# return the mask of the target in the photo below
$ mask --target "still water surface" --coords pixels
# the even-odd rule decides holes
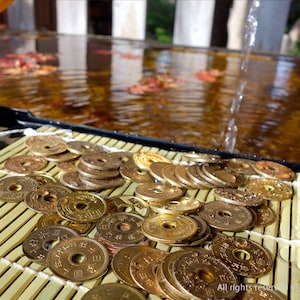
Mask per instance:
[[[76,36],[45,34],[2,35],[0,42],[0,105],[25,109],[39,117],[130,133],[214,149],[227,150],[224,142],[227,128],[232,116],[230,111],[233,99],[240,87],[240,68],[243,55],[219,49],[206,49],[174,47],[168,45],[110,39],[92,36]],[[233,152],[300,163],[299,138],[300,112],[300,60],[293,57],[258,54],[251,54],[247,68],[246,84],[243,90],[243,100],[235,119],[235,125],[238,130]],[[17,53],[18,64],[11,65],[10,53]],[[42,60],[34,58],[33,53],[52,54]]]

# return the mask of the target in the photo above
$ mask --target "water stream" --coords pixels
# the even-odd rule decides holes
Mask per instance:
[[[240,82],[238,90],[235,96],[232,100],[232,102],[230,110],[231,116],[227,129],[224,133],[225,133],[224,145],[224,149],[229,152],[234,152],[235,148],[236,140],[238,132],[238,128],[236,124],[236,117],[239,112],[241,104],[244,98],[244,91],[247,84],[247,72],[250,59],[251,52],[255,44],[255,40],[257,28],[257,12],[259,8],[260,4],[260,0],[253,0],[250,7],[246,20],[244,38],[242,48],[242,59],[240,69]]]

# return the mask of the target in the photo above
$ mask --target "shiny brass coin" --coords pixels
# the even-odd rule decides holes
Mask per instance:
[[[150,206],[152,210],[158,213],[166,213],[178,215],[181,214],[190,213],[196,211],[200,206],[200,202],[197,200],[193,198],[189,197],[181,197],[181,198],[164,202],[156,202],[150,203]]]
[[[234,289],[219,289],[220,286],[228,285],[237,286],[239,282],[237,277],[225,263],[208,254],[193,250],[183,251],[182,255],[178,256],[172,266],[172,273],[177,285],[182,292],[187,294],[192,299],[231,299],[235,296],[236,292]]]
[[[190,178],[193,183],[193,186],[197,186],[200,189],[210,189],[215,187],[217,183],[213,182],[208,182],[206,178],[199,172],[199,166],[197,165],[194,165],[186,167],[186,172],[187,174]]]
[[[49,155],[45,157],[47,159],[45,160],[56,162],[65,162],[74,160],[78,158],[79,156],[80,155],[67,151],[61,153],[53,155]]]
[[[49,183],[51,184],[46,184],[30,191],[25,195],[24,200],[27,207],[36,212],[47,214],[56,213],[57,205],[58,201],[68,194],[72,192],[72,190],[60,184]]]
[[[198,215],[203,218],[210,226],[219,230],[231,231],[235,232],[244,230],[250,227],[252,223],[253,217],[251,213],[247,208],[243,206],[239,206],[224,202],[225,201],[215,201],[209,202],[203,204],[200,208]]]
[[[271,255],[269,251],[259,244],[255,242],[241,237],[235,236],[230,236],[220,235],[213,240],[212,245],[212,250],[215,257],[219,259],[233,270],[237,274],[241,276],[257,278],[265,275],[270,272],[273,267],[273,260]]]
[[[90,168],[83,164],[84,163],[79,162],[77,165],[77,171],[82,177],[98,179],[109,179],[118,176],[120,172],[119,171],[118,169],[114,170],[99,170]]]
[[[49,156],[65,152],[67,150],[65,142],[63,140],[59,140],[50,138],[48,139],[34,144],[30,146],[30,151],[36,155],[43,156]]]
[[[148,170],[152,177],[156,180],[160,181],[164,181],[164,177],[162,173],[162,169],[166,166],[170,165],[170,163],[168,162],[155,162],[151,163]]]
[[[232,204],[246,206],[257,206],[261,205],[264,201],[265,200],[258,195],[246,190],[242,190],[234,188],[216,188],[214,191],[214,195],[215,199],[227,202]]]
[[[235,158],[230,158],[232,159],[223,160],[224,164],[225,162],[226,167],[230,168],[241,174],[249,176],[253,175],[257,175],[257,173],[253,168],[255,161],[249,159]]]
[[[291,181],[295,179],[296,175],[294,171],[288,167],[279,163],[271,161],[261,160],[262,161],[257,161],[253,166],[256,172],[261,175],[268,178],[282,180],[286,180]]]
[[[270,286],[253,283],[248,283],[244,284],[240,284],[240,290],[238,294],[236,295],[235,299],[238,300],[287,300],[287,297],[283,295],[283,294],[272,287]]]
[[[104,275],[109,265],[109,256],[107,250],[103,245],[91,238],[80,236],[82,237],[73,237],[61,241],[51,248],[47,256],[47,264],[52,272],[61,278],[75,282],[84,282]]]
[[[149,182],[137,186],[135,190],[136,195],[146,201],[149,201],[164,202],[172,200],[177,199],[183,195],[183,191],[180,188],[167,185],[166,185],[162,183],[157,183]]]
[[[144,218],[139,215],[133,213],[121,212],[112,213],[104,216],[97,222],[96,228],[101,237],[113,243],[126,244],[135,244],[143,240],[144,240],[145,236],[143,234],[141,229],[141,225],[144,220]]]
[[[25,239],[22,244],[23,253],[29,258],[40,263],[44,264],[46,263],[46,259],[50,249],[58,242],[65,239],[78,236],[77,232],[70,228],[58,225],[51,225],[53,226],[40,227],[30,233]]]
[[[105,283],[91,289],[83,296],[82,300],[88,300],[92,299],[97,300],[105,300],[109,299],[114,300],[114,299],[119,300],[146,300],[146,298],[143,293],[138,290],[126,285],[119,283]]]
[[[139,169],[135,164],[131,164],[131,166],[128,165],[130,164],[125,164],[127,165],[122,165],[120,168],[120,172],[121,176],[125,179],[130,180],[134,182],[141,183],[145,183],[153,180],[152,179],[152,178],[148,171],[146,170]]]
[[[175,175],[177,178],[179,180],[185,185],[192,189],[196,189],[201,188],[204,186],[202,185],[198,185],[190,178],[192,177],[188,175],[187,170],[188,167],[183,165],[177,165],[174,171]]]
[[[17,173],[23,174],[38,171],[46,167],[47,163],[48,163],[46,159],[42,157],[30,155],[19,155],[10,158],[5,161],[4,166],[7,170]]]
[[[199,168],[204,175],[205,175],[207,180],[211,180],[216,183],[217,186],[230,187],[238,187],[244,184],[245,182],[245,178],[242,174],[238,173],[232,169],[227,167],[222,163],[203,163]]]
[[[38,136],[31,136],[26,139],[25,143],[28,148],[30,148],[34,145],[39,144],[45,142],[49,142],[49,140],[54,143],[56,142],[57,143],[63,142],[62,138],[58,137],[59,136],[47,135],[42,136],[36,135]]]
[[[205,153],[187,152],[188,153],[183,153],[182,157],[187,160],[189,161],[198,162],[202,162],[200,163],[207,162],[217,162],[221,159],[220,155]]]
[[[156,280],[156,270],[159,264],[161,264],[169,253],[158,249],[150,248],[142,252],[138,253],[131,259],[130,268],[130,272],[131,276],[137,285],[138,286],[146,291],[151,294],[160,295],[158,296],[164,297],[164,293],[161,290]]]
[[[133,159],[135,163],[140,169],[149,170],[150,167],[152,163],[157,162],[162,162],[171,163],[171,161],[167,158],[159,154],[151,152],[138,152],[133,154]]]
[[[66,144],[68,151],[79,155],[88,154],[92,154],[97,153],[104,152],[104,148],[101,146],[97,144],[85,141],[70,141],[66,143]]]
[[[161,214],[149,216],[143,222],[141,227],[143,234],[151,240],[168,244],[187,239],[191,237],[196,233],[198,224],[195,220],[188,216],[181,215]]]
[[[67,172],[72,172],[77,171],[77,165],[79,161],[79,160],[76,159],[74,160],[63,162],[59,162],[55,165],[62,171]]]
[[[90,168],[100,170],[114,170],[119,169],[122,163],[121,160],[114,156],[109,153],[96,153],[94,154],[85,154],[81,156],[80,161],[83,164]]]
[[[173,186],[177,186],[177,187],[186,189],[189,187],[186,185],[176,177],[175,172],[176,165],[172,164],[168,164],[170,165],[164,167],[162,170],[162,174],[165,181],[166,182],[171,185]]]
[[[91,223],[95,222],[100,218],[106,213],[106,202],[98,195],[93,193],[76,191],[76,192],[69,193],[62,198],[57,204],[57,213],[63,218],[72,222],[85,223]]]
[[[37,188],[39,184],[36,180],[30,177],[19,175],[21,176],[11,176],[5,177],[0,180],[0,200],[6,202],[20,202],[24,200],[26,194],[30,191]]]
[[[246,184],[245,189],[253,193],[266,200],[275,201],[282,201],[290,199],[293,195],[293,191],[292,186],[282,181],[273,179],[262,178],[259,178],[255,179],[250,179],[248,183]]]
[[[32,174],[26,175],[32,178],[38,182],[40,186],[47,184],[56,183],[56,179],[53,177],[49,175],[41,173],[34,173]]]
[[[256,214],[256,221],[254,225],[257,226],[266,226],[272,224],[276,219],[276,214],[272,208],[266,205],[262,205],[258,207],[253,208]]]
[[[99,190],[113,188],[117,187],[123,184],[124,183],[124,179],[120,176],[115,177],[106,179],[89,178],[81,175],[79,173],[79,176],[80,180],[88,186],[92,187],[96,190]]]
[[[78,172],[76,171],[72,171],[68,172],[64,172],[61,174],[59,179],[62,184],[74,190],[83,191],[96,191],[100,189],[94,186],[87,184],[81,180]]]
[[[68,221],[64,219],[57,214],[43,214],[39,219],[36,225],[36,227],[44,227],[54,225],[58,225],[62,226],[69,227],[77,232],[81,234],[85,234],[86,233],[92,228],[93,224],[91,223],[77,223]]]

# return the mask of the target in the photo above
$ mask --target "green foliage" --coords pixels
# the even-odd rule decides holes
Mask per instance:
[[[148,39],[153,39],[157,40],[161,42],[172,42],[173,31],[175,12],[175,1],[165,0],[148,0],[147,14],[146,33]]]

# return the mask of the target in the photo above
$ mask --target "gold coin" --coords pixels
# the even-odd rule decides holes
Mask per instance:
[[[130,164],[123,164],[120,168],[120,172],[121,176],[125,179],[130,180],[134,182],[141,183],[145,183],[153,180],[152,179],[152,178],[148,171],[146,170],[139,169],[134,163]]]
[[[254,224],[256,226],[266,226],[272,224],[276,219],[276,214],[272,208],[266,205],[261,205],[261,206],[253,208],[255,212],[256,216],[256,220]]]
[[[91,187],[95,188],[93,189],[100,191],[98,190],[113,188],[117,187],[123,184],[124,183],[124,179],[120,176],[117,176],[112,178],[104,179],[90,178],[83,176],[79,174],[79,176],[80,180],[88,186]]]
[[[45,142],[48,142],[49,140],[54,143],[56,142],[58,143],[63,142],[62,138],[58,137],[59,136],[47,135],[42,136],[36,135],[38,136],[31,136],[26,139],[25,143],[28,148],[30,148],[34,145]]]
[[[161,290],[156,280],[156,272],[157,266],[163,262],[165,258],[169,253],[158,249],[150,248],[142,252],[138,253],[132,257],[130,265],[130,272],[131,276],[137,285],[144,290],[151,294],[160,295],[158,296],[164,297],[164,293]]]
[[[202,162],[200,163],[207,162],[217,162],[221,159],[220,155],[205,153],[187,152],[188,153],[183,153],[182,157],[187,160],[189,161],[198,162]]]
[[[122,161],[115,156],[110,154],[111,153],[97,153],[93,154],[85,154],[81,156],[80,161],[83,164],[92,169],[103,170],[114,170],[119,169],[122,163]]]
[[[106,202],[100,196],[93,193],[77,191],[78,192],[67,193],[57,204],[57,213],[63,218],[72,222],[85,223],[89,223],[96,222],[100,218],[106,213]]]
[[[52,247],[48,253],[46,262],[51,271],[58,276],[64,279],[73,281],[74,282],[83,282],[103,276],[108,268],[109,262],[109,256],[105,247],[95,240],[88,237],[80,236],[82,237],[72,237],[61,241]]]
[[[77,167],[77,171],[82,177],[98,179],[109,179],[118,176],[120,172],[119,171],[118,169],[114,170],[99,170],[90,168],[83,164],[84,163],[79,162],[76,167]]]
[[[235,232],[244,230],[250,227],[253,220],[253,216],[249,209],[243,206],[234,205],[223,201],[214,201],[210,202],[205,202],[200,208],[198,215],[203,218],[210,226],[219,230],[231,231]]]
[[[114,273],[117,277],[120,280],[124,283],[134,287],[138,287],[134,280],[133,279],[130,273],[130,266],[132,258],[139,253],[140,253],[149,249],[149,247],[147,246],[135,245],[130,245],[132,246],[125,247],[119,250],[113,257],[111,262],[111,266]]]
[[[39,184],[36,180],[30,177],[19,175],[21,176],[11,176],[5,177],[0,180],[0,200],[6,202],[20,202],[24,200],[26,194],[30,191],[37,188]]]
[[[41,170],[42,169],[48,164],[47,160],[43,157],[36,156],[32,155],[19,155],[10,158],[5,161],[4,166],[7,170],[17,173],[26,174],[24,173],[29,173]]]
[[[109,299],[114,300],[146,300],[145,296],[139,290],[135,289],[132,287],[119,283],[104,283],[90,290],[83,296],[82,300],[88,300],[92,299],[97,300],[105,300]]]
[[[141,227],[143,234],[151,240],[168,244],[187,239],[192,236],[196,233],[198,224],[195,220],[188,216],[181,215],[161,214],[156,214],[158,215],[148,216],[143,222]]]
[[[50,139],[45,140],[34,144],[30,146],[30,151],[36,155],[43,156],[49,156],[65,152],[67,150],[65,142],[63,140],[59,140],[50,138]]]
[[[288,167],[279,163],[271,161],[262,160],[256,162],[253,167],[257,173],[268,178],[282,180],[286,180],[291,181],[295,179],[296,175],[294,171]]]
[[[94,143],[89,142],[85,141],[70,141],[66,143],[66,144],[68,151],[79,155],[88,154],[92,154],[102,152],[104,152],[104,148],[101,146]]]
[[[259,244],[251,240],[244,238],[236,236],[231,236],[219,235],[213,240],[212,245],[212,250],[215,257],[219,259],[232,269],[235,273],[241,276],[257,278],[265,275],[270,272],[273,266],[273,260],[271,255],[269,251]]]
[[[31,174],[28,174],[27,176],[32,178],[38,182],[40,186],[47,184],[56,183],[56,179],[53,177],[49,175],[42,173],[35,173]]]
[[[77,232],[70,228],[58,225],[47,226],[38,228],[30,233],[25,239],[22,244],[23,253],[29,258],[40,263],[44,264],[46,263],[46,259],[50,249],[54,246],[54,244],[62,240],[78,236]]]
[[[72,161],[78,158],[79,156],[80,155],[67,151],[61,153],[53,155],[49,155],[45,157],[47,159],[45,160],[56,162],[63,162]]]
[[[163,184],[164,183],[159,183],[149,182],[140,185],[136,187],[135,191],[136,195],[146,201],[149,201],[164,202],[172,200],[177,199],[183,195],[183,191],[180,188]]]
[[[255,171],[253,166],[254,166],[255,161],[248,159],[236,158],[232,158],[222,161],[225,163],[226,167],[231,168],[237,172],[242,174],[245,175],[251,176],[252,175],[257,175],[257,172]]]
[[[59,162],[55,165],[62,171],[67,172],[72,172],[77,171],[77,165],[79,160],[75,159],[76,160],[72,160],[63,162]]]
[[[177,165],[174,171],[175,175],[177,178],[179,180],[185,185],[192,189],[196,189],[201,188],[204,186],[202,185],[196,185],[198,184],[194,182],[188,174],[187,171],[187,166],[179,165]]]
[[[133,213],[121,212],[112,213],[104,216],[97,222],[96,228],[101,237],[113,243],[120,244],[135,244],[145,239],[141,229],[141,225],[144,220],[144,218],[139,215]]]
[[[171,161],[165,157],[159,154],[151,152],[138,152],[133,154],[133,159],[136,165],[141,169],[145,170],[149,170],[150,167],[153,162],[162,162],[171,163]]]
[[[180,188],[184,188],[185,189],[189,187],[186,185],[176,177],[175,173],[176,165],[172,164],[170,164],[166,166],[162,169],[162,174],[165,181],[166,182],[171,185],[174,186],[176,186]]]
[[[167,166],[171,163],[165,162],[152,162],[149,167],[149,172],[154,179],[160,181],[164,181],[164,177],[162,173],[162,169],[166,166]]]
[[[199,170],[199,166],[197,165],[193,165],[191,166],[186,167],[186,172],[193,184],[192,186],[194,186],[200,189],[210,189],[215,187],[217,183],[213,182],[209,182],[206,177],[203,176]]]
[[[250,179],[247,184],[246,183],[245,189],[253,193],[266,200],[275,201],[282,201],[286,200],[291,199],[293,195],[293,191],[292,186],[282,181],[274,179],[262,178],[258,178],[256,179]]]

